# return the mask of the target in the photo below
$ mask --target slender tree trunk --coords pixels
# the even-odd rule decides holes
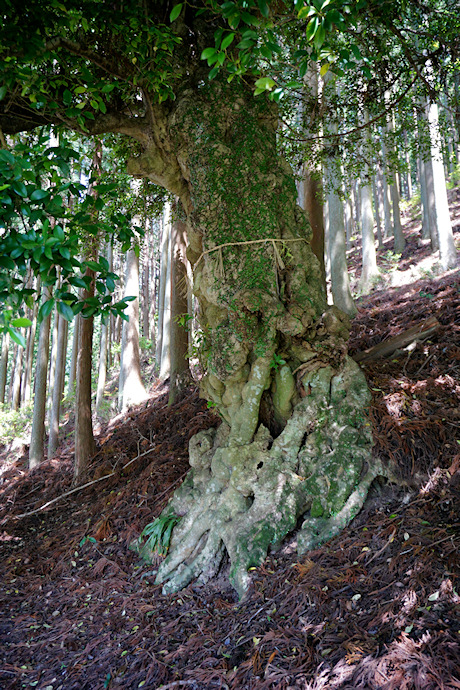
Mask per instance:
[[[168,250],[164,265],[164,275],[165,279],[162,303],[162,317],[160,370],[159,375],[160,380],[165,380],[170,376],[171,366],[171,354],[170,349],[171,345],[170,341],[171,337],[171,242],[172,227],[171,206],[165,212],[164,221],[163,232],[167,233],[168,239],[168,243],[167,248]]]
[[[167,273],[170,255],[169,246],[171,230],[171,222],[170,218],[171,210],[169,201],[163,210],[162,223],[161,247],[160,264],[160,275],[158,305],[158,317],[156,347],[156,365],[159,372],[161,371],[161,366],[163,342],[163,335],[165,316],[165,298],[167,287]]]
[[[431,236],[430,231],[430,222],[428,210],[427,189],[426,179],[425,162],[422,155],[418,155],[418,173],[420,189],[421,207],[421,237],[425,240],[430,239]]]
[[[149,321],[150,313],[150,300],[151,296],[150,285],[150,245],[145,246],[142,254],[143,258],[142,285],[142,333],[144,338],[149,339],[150,325]],[[149,233],[150,235],[150,224],[145,223],[147,240],[150,240]]]
[[[405,150],[405,155],[407,171],[406,176],[406,181],[407,199],[410,200],[413,194],[412,189],[411,163],[409,148],[407,132],[405,130],[404,134]]]
[[[45,422],[46,406],[47,378],[48,373],[49,351],[50,332],[51,322],[51,314],[41,322],[39,334],[39,339],[35,372],[34,399],[33,419],[32,424],[30,449],[29,450],[29,468],[33,469],[43,461],[44,457]],[[47,301],[51,296],[48,288],[45,288],[44,295],[44,301]]]
[[[4,333],[2,337],[1,355],[0,362],[0,403],[3,404],[5,403],[5,397],[7,377],[8,362],[9,348],[9,333]]]
[[[18,344],[14,374],[14,378],[12,388],[12,409],[16,411],[19,410],[21,402],[21,391],[23,379],[23,370],[24,348]],[[24,335],[24,328],[20,330]]]
[[[389,168],[387,173],[390,184],[390,191],[393,215],[394,254],[402,254],[406,244],[401,224],[400,213],[400,202],[398,184],[396,171]],[[392,159],[396,159],[393,141],[394,125],[394,116],[392,115],[387,126],[387,130],[390,136],[390,144],[389,142],[391,157]]]
[[[146,391],[141,377],[140,364],[139,337],[139,258],[138,254],[134,249],[130,249],[127,254],[125,278],[125,296],[136,297],[129,303],[125,313],[129,320],[123,322],[120,375],[119,380],[119,410],[124,411],[131,405],[141,403],[146,397]]]
[[[444,270],[456,268],[457,264],[457,258],[450,217],[442,156],[441,143],[438,118],[438,109],[437,104],[433,103],[428,106],[428,120],[430,128],[431,154],[431,162],[433,174],[434,198],[434,206],[441,264]]]
[[[177,217],[172,226],[171,250],[171,365],[170,384],[169,405],[173,404],[177,394],[190,381],[190,375],[187,357],[188,345],[188,320],[185,318],[188,314],[186,241],[186,224]],[[180,323],[181,318],[186,319]]]
[[[94,455],[96,447],[93,432],[92,420],[91,387],[92,359],[93,333],[93,315],[81,318],[79,329],[76,382],[75,450],[74,473],[74,483],[77,484],[84,480],[90,459]],[[102,144],[101,140],[96,140],[95,145],[92,164],[92,173],[94,178],[99,179],[102,168]],[[86,276],[90,278],[89,286],[83,290],[83,300],[94,298],[95,288],[95,272],[87,266]],[[99,241],[97,237],[92,237],[88,239],[86,258],[96,260],[98,255],[98,245]],[[93,187],[90,192],[96,199],[97,193]]]
[[[374,222],[372,210],[372,205],[371,194],[372,192],[370,183],[361,185],[361,212],[362,234],[362,272],[360,282],[360,291],[365,294],[371,289],[374,281],[380,274],[379,270],[377,266],[374,233],[373,228]]]
[[[311,247],[320,264],[324,282],[326,279],[325,254],[325,239],[323,199],[323,194],[321,180],[318,172],[310,169],[305,165],[301,187],[300,197],[301,203],[301,207],[306,211],[312,230]]]
[[[99,416],[101,414],[107,375],[107,369],[109,341],[110,315],[104,319],[101,319],[101,331],[99,356],[98,377],[96,400],[96,412]],[[107,247],[107,259],[111,272],[113,265],[113,252],[112,245],[109,243]]]
[[[346,256],[346,246],[344,216],[344,204],[339,195],[341,188],[341,177],[338,173],[339,160],[329,156],[324,167],[324,175],[327,186],[330,190],[327,197],[328,217],[328,254],[330,261],[331,291],[334,305],[352,317],[356,315],[357,310],[352,297],[350,287]],[[336,133],[338,127],[334,124],[332,131]]]
[[[32,310],[31,321],[32,321],[29,332],[27,347],[26,364],[24,380],[24,387],[23,400],[24,404],[30,403],[31,395],[31,387],[34,353],[35,341],[37,325],[38,307],[39,300],[37,299]],[[38,278],[37,285],[37,294],[39,293],[40,287]]]
[[[14,342],[11,364],[11,368],[9,380],[7,401],[10,407],[12,406],[13,394],[13,389],[15,377],[18,349],[18,344]]]
[[[65,370],[66,341],[67,333],[67,323],[65,319],[56,312],[56,319],[58,323],[58,332],[56,344],[56,358],[54,376],[54,382],[52,392],[52,402],[49,425],[48,454],[48,458],[53,457],[58,447],[60,409],[63,385],[63,378]]]
[[[78,354],[79,332],[81,320],[81,316],[78,314],[74,319],[73,325],[72,348],[67,389],[67,395],[72,394],[75,385],[76,379],[77,362]]]
[[[53,396],[53,392],[55,385],[55,374],[58,346],[59,315],[55,307],[52,325],[51,350],[48,377],[48,410],[51,410]]]
[[[92,352],[93,326],[93,316],[86,318],[81,318],[79,329],[76,381],[76,403],[75,438],[74,483],[78,484],[84,480],[90,458],[94,455],[96,448],[93,432],[92,421],[91,392]],[[91,277],[91,288],[83,290],[83,299],[94,297],[94,284],[95,272],[88,268],[85,275]]]
[[[372,178],[372,189],[374,205],[378,244],[380,249],[384,248],[383,247],[383,239],[381,221],[379,204],[379,200],[377,182],[377,177],[374,175]]]

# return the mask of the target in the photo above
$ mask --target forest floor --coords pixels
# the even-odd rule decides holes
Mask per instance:
[[[253,583],[245,599],[239,602],[224,578],[205,586],[191,585],[177,595],[163,596],[155,581],[155,565],[143,565],[128,546],[146,524],[159,514],[188,470],[187,445],[191,435],[218,422],[192,387],[170,408],[166,386],[156,385],[148,402],[100,427],[88,488],[71,492],[73,446],[69,437],[54,458],[32,472],[27,472],[27,453],[18,458],[5,446],[0,456],[0,689],[35,688],[42,690],[97,690],[106,688],[267,690],[460,689],[460,592],[458,551],[460,547],[460,271],[418,278],[414,271],[429,260],[429,249],[416,238],[416,222],[406,222],[408,246],[396,265],[399,273],[411,272],[412,282],[378,290],[358,301],[359,312],[353,323],[349,352],[353,355],[435,316],[441,326],[428,340],[363,365],[373,397],[369,412],[374,427],[375,455],[388,462],[405,485],[375,484],[360,515],[337,538],[299,558],[292,537],[253,572]],[[460,198],[456,198],[454,215],[458,240],[460,231]],[[390,257],[386,245],[380,258]]]

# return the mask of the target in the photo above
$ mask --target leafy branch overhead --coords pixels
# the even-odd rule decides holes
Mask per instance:
[[[85,317],[112,311],[125,319],[124,311],[128,298],[114,303],[113,294],[118,276],[112,272],[106,259],[102,256],[96,261],[79,258],[85,238],[99,234],[109,238],[113,232],[129,246],[133,230],[125,214],[114,212],[108,214],[100,213],[96,223],[94,211],[103,212],[106,206],[117,193],[117,185],[102,183],[92,187],[98,191],[97,198],[89,193],[86,185],[72,181],[71,166],[81,155],[67,145],[49,146],[49,135],[41,134],[33,142],[33,148],[26,142],[20,141],[10,150],[0,149],[0,302],[3,306],[0,322],[0,329],[7,331],[16,342],[23,344],[24,339],[16,329],[28,326],[27,319],[13,316],[27,306],[31,307],[37,298],[36,291],[31,282],[31,276],[38,278],[42,286],[51,288],[52,296],[41,304],[38,316],[40,321],[49,315],[55,304],[59,313],[69,322],[79,312]],[[93,278],[85,273],[88,268],[95,272],[96,296],[84,300],[79,297],[78,290],[88,288]]]

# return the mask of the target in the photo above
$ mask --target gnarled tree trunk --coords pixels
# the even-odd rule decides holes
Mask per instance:
[[[302,551],[338,532],[362,505],[370,482],[383,468],[370,465],[371,434],[365,411],[370,399],[364,377],[357,365],[346,355],[347,317],[335,307],[327,309],[320,268],[309,244],[310,233],[304,212],[296,205],[296,188],[291,170],[276,150],[277,113],[273,106],[240,85],[218,85],[181,95],[162,130],[170,133],[170,143],[163,138],[156,149],[129,163],[132,174],[149,176],[179,196],[187,216],[188,256],[194,267],[194,291],[199,300],[203,338],[201,357],[206,373],[202,381],[203,394],[215,404],[224,422],[218,429],[200,433],[190,441],[191,471],[164,513],[182,517],[173,532],[170,552],[156,575],[166,591],[176,591],[197,577],[204,582],[218,571],[227,554],[230,561],[230,580],[241,595],[249,584],[248,569],[263,562],[269,548],[277,545],[304,518],[298,541]]]

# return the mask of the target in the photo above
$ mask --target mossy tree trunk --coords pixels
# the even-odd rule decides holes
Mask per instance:
[[[176,591],[196,578],[204,582],[215,574],[229,555],[231,581],[241,595],[249,585],[248,569],[261,563],[271,546],[276,546],[305,517],[298,543],[303,550],[339,531],[361,506],[370,482],[382,469],[368,466],[372,437],[364,413],[370,399],[363,374],[346,353],[348,318],[335,307],[327,309],[319,264],[309,245],[310,232],[304,212],[297,206],[294,178],[287,163],[278,155],[276,141],[277,113],[273,106],[240,86],[215,86],[204,87],[179,97],[155,147],[130,163],[130,171],[162,183],[180,197],[186,216],[189,258],[194,267],[194,291],[200,302],[202,337],[201,357],[206,373],[202,381],[202,394],[215,404],[224,422],[218,429],[200,433],[190,443],[191,472],[164,512],[183,517],[173,532],[170,550],[156,577],[166,591]]]

